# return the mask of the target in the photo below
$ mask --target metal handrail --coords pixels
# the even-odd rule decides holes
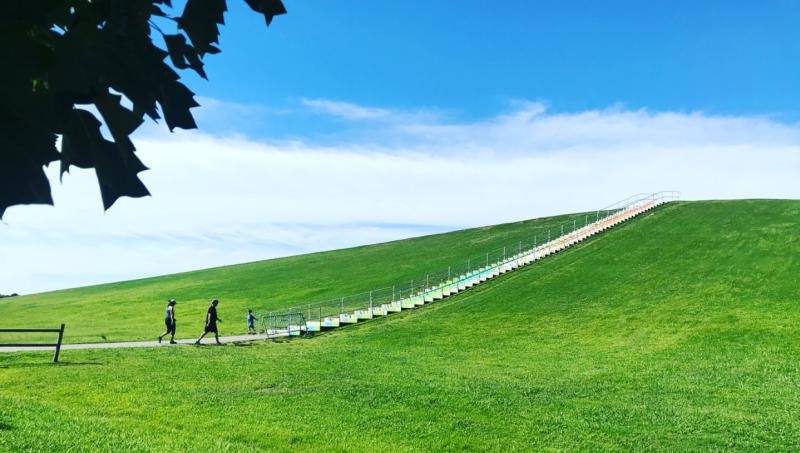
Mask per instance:
[[[308,313],[308,319],[313,319],[315,313],[321,321],[324,312],[336,315],[360,309],[369,309],[386,303],[420,296],[424,298],[434,291],[440,291],[442,286],[463,284],[466,280],[474,278],[477,273],[492,271],[522,257],[541,252],[560,242],[564,242],[568,236],[582,229],[601,224],[621,212],[650,204],[655,205],[679,199],[680,191],[661,191],[660,192],[636,194],[597,210],[593,220],[589,214],[578,214],[568,217],[568,221],[555,224],[562,229],[557,236],[551,237],[550,232],[553,227],[540,227],[540,232],[547,228],[548,234],[546,239],[537,235],[516,242],[517,247],[504,247],[468,257],[466,266],[462,268],[461,264],[451,265],[445,270],[428,273],[422,278],[395,285],[319,301],[303,303],[267,312],[261,312],[261,315],[283,315],[289,313]],[[577,220],[582,218],[580,226]]]

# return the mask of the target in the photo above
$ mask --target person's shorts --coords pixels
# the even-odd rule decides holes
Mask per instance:
[[[255,329],[254,323],[253,322],[249,322],[251,323],[248,323],[248,328],[252,328]]]
[[[211,333],[211,332],[215,333],[219,332],[218,331],[216,324],[212,324],[210,325],[206,325],[204,330],[205,330],[206,333]]]

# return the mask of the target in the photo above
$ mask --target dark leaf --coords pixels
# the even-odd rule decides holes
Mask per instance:
[[[135,198],[149,196],[149,192],[136,174],[146,168],[136,156],[132,153],[124,158],[118,153],[105,153],[99,155],[95,168],[101,192],[104,207],[107,211],[120,197],[125,196]]]
[[[164,11],[157,3],[152,5],[151,14],[155,16],[161,17],[165,17],[165,18],[169,17],[165,11]],[[170,6],[172,5],[168,5],[166,6]]]
[[[120,142],[124,139],[128,139],[129,135],[135,131],[143,122],[143,118],[131,111],[121,105],[121,95],[115,95],[108,93],[95,95],[94,102],[101,114],[115,141]]]
[[[68,169],[71,164],[84,168],[94,167],[98,180],[105,209],[109,209],[120,196],[140,197],[149,195],[147,189],[139,179],[137,174],[146,168],[132,151],[126,152],[117,147],[114,143],[103,138],[100,129],[100,123],[90,112],[76,108],[72,113],[68,131],[63,135],[62,152],[62,173]]]
[[[83,169],[94,168],[96,161],[96,156],[106,140],[102,138],[99,128],[101,123],[89,112],[74,108],[70,113],[69,121],[62,136],[61,153],[61,174],[67,173],[72,165]]]
[[[142,123],[143,119],[141,114],[138,115],[124,107],[120,103],[121,96],[107,93],[95,97],[95,104],[103,117],[106,125],[111,133],[115,143],[121,156],[125,158],[134,152],[135,148],[129,137]],[[131,165],[135,167],[137,163],[141,164],[137,158],[137,162],[130,162]],[[142,171],[146,169],[143,165],[137,171]]]
[[[270,25],[274,16],[285,14],[288,13],[281,0],[245,0],[251,9],[264,15],[267,25]]]
[[[156,87],[161,83],[162,78],[177,80],[178,76],[163,60],[167,57],[168,53],[156,47],[149,40],[138,43],[126,40],[115,45],[117,52],[106,72],[110,86],[115,90],[123,94],[132,101],[135,114],[146,114],[155,121],[160,118],[156,105],[157,99]]]
[[[168,35],[165,34],[164,37],[172,64],[177,68],[181,69],[192,68],[199,76],[208,79],[203,69],[203,64],[194,48],[188,44],[182,34]]]
[[[43,168],[11,161],[0,160],[0,218],[1,220],[7,208],[14,205],[31,204],[53,204],[49,182]]]
[[[190,109],[200,105],[193,99],[194,93],[181,83],[176,81],[162,83],[159,87],[159,102],[163,111],[165,120],[170,130],[172,130],[177,127],[184,129],[195,129],[197,126],[191,113]]]
[[[219,51],[212,44],[218,43],[219,31],[218,25],[224,24],[224,13],[227,9],[226,0],[188,0],[185,6],[182,16],[177,19],[179,27],[184,30],[190,39],[195,50],[201,57],[207,53],[215,53]]]
[[[43,168],[58,156],[55,147],[56,136],[39,127],[26,127],[20,124],[16,127],[4,121],[0,131],[0,218],[2,218],[6,209],[10,206],[24,204],[53,204],[49,182]]]
[[[184,54],[184,48],[186,45],[185,37],[181,34],[170,35],[165,33],[164,38],[173,66],[179,69],[185,69],[189,67]]]

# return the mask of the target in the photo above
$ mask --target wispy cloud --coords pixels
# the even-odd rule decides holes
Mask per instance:
[[[314,99],[302,98],[299,103],[314,113],[354,122],[363,122],[370,123],[370,127],[375,127],[375,123],[382,124],[378,127],[391,128],[409,125],[426,124],[440,124],[446,117],[445,112],[439,109],[421,108],[412,110],[394,109],[365,106],[351,103],[325,99]]]
[[[800,127],[760,117],[723,117],[697,113],[633,111],[620,108],[563,114],[549,114],[542,103],[519,103],[510,111],[482,121],[461,123],[414,118],[364,126],[377,130],[368,140],[348,139],[329,146],[308,140],[277,142],[256,141],[240,136],[217,136],[195,132],[148,136],[135,140],[143,160],[153,169],[141,174],[154,196],[137,200],[124,199],[104,215],[92,173],[76,169],[55,187],[56,208],[36,206],[10,208],[0,228],[0,292],[23,292],[142,276],[400,238],[460,227],[499,223],[569,211],[590,210],[633,193],[675,188],[691,199],[759,197],[800,198]],[[402,113],[379,108],[392,118],[403,118]]]
[[[360,106],[352,103],[321,99],[312,99],[302,98],[301,103],[315,112],[342,118],[349,120],[359,120],[385,118],[391,115],[391,111],[387,109]]]

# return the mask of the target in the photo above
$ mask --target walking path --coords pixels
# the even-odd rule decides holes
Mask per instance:
[[[196,339],[186,339],[176,340],[177,345],[170,345],[167,338],[160,344],[156,341],[120,342],[98,343],[76,344],[62,344],[61,350],[101,349],[116,348],[157,347],[173,347],[189,345],[193,345]],[[220,336],[221,343],[238,343],[275,338],[275,333],[270,336],[266,334],[258,334],[254,335]],[[5,352],[25,352],[29,351],[52,352],[53,348],[31,347],[0,347],[0,353]],[[202,345],[215,345],[215,341],[213,337],[211,338],[204,338],[201,342]]]

